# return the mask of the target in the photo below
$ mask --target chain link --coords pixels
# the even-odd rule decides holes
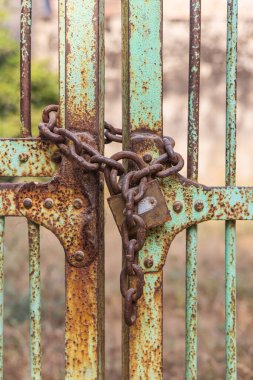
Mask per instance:
[[[125,253],[124,262],[120,277],[120,285],[121,293],[125,300],[125,306],[124,315],[126,324],[130,326],[135,323],[137,316],[137,302],[141,297],[143,293],[144,281],[144,273],[141,267],[137,265],[138,253],[143,247],[145,243],[146,233],[146,227],[144,221],[136,212],[136,206],[144,197],[148,182],[155,177],[164,178],[180,171],[184,165],[184,161],[180,154],[174,152],[175,141],[169,137],[164,137],[161,141],[166,152],[152,161],[149,165],[140,157],[136,153],[129,151],[122,151],[115,154],[110,158],[103,156],[94,148],[89,144],[83,141],[75,134],[68,130],[57,126],[58,105],[49,105],[44,110],[42,116],[42,121],[39,125],[40,138],[48,140],[57,145],[61,153],[86,171],[92,172],[103,171],[109,191],[111,195],[122,194],[125,204],[124,215],[124,219],[121,230],[123,249]],[[122,131],[105,122],[104,129],[105,143],[116,142],[122,143]],[[127,173],[124,167],[119,161],[126,160],[131,161],[135,169]],[[135,281],[131,281],[132,287],[129,288],[129,278],[135,278]]]

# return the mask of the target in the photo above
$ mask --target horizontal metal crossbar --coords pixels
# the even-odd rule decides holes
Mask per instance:
[[[45,227],[51,231],[57,236],[65,250],[66,256],[71,265],[81,267],[87,265],[94,260],[95,256],[93,248],[96,243],[93,234],[88,232],[84,232],[84,228],[93,217],[93,209],[89,197],[84,195],[81,190],[76,184],[72,186],[62,181],[58,178],[46,183],[36,183],[32,182],[23,184],[4,184],[0,185],[0,216],[25,216],[29,221]],[[87,213],[90,217],[85,217]]]
[[[171,243],[176,235],[183,230],[191,226],[205,221],[214,220],[228,221],[231,220],[253,220],[253,187],[239,187],[235,186],[227,187],[207,187],[189,180],[180,175],[176,175],[164,180],[161,187],[165,197],[171,218],[164,226],[151,230],[150,234],[153,238],[148,239],[147,243],[141,252],[140,257],[140,264],[146,272],[154,272],[160,270],[165,263],[167,252]],[[153,263],[152,268],[145,268],[145,262],[150,259]]]
[[[58,168],[57,161],[60,157],[57,157],[57,147],[52,144],[45,142],[40,139],[32,138],[18,138],[16,139],[0,139],[0,163],[1,161],[0,176],[3,177],[52,177]]]

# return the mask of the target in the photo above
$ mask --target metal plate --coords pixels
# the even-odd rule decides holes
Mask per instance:
[[[148,229],[160,226],[171,219],[169,211],[162,192],[157,181],[154,180],[149,182],[144,198],[136,205],[136,213],[142,217]],[[120,193],[119,195],[115,195],[108,198],[108,202],[116,223],[120,231],[124,219],[124,215],[125,203]]]

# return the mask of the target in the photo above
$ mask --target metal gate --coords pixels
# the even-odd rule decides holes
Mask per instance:
[[[48,183],[0,184],[1,233],[0,276],[0,378],[3,379],[3,307],[4,217],[9,216],[26,216],[29,228],[31,379],[41,379],[41,354],[40,345],[41,333],[40,296],[39,225],[45,226],[58,237],[66,253],[66,379],[104,379],[104,277],[103,254],[103,175],[82,170],[68,158],[60,156],[57,146],[40,138],[31,137],[30,87],[31,47],[31,22],[32,0],[21,0],[21,139],[0,139],[1,154],[0,171],[2,177],[53,177]],[[235,175],[236,163],[236,77],[237,55],[237,0],[227,0],[227,58],[226,187],[208,187],[198,184],[199,90],[200,72],[201,0],[190,0],[189,116],[188,123],[188,180],[177,173],[159,181],[169,212],[169,220],[161,226],[150,229],[144,248],[139,252],[138,263],[146,275],[143,295],[138,302],[138,313],[136,323],[129,327],[123,322],[122,349],[122,379],[162,379],[163,321],[163,268],[171,242],[180,231],[187,229],[186,294],[186,379],[197,379],[197,223],[209,220],[226,220],[226,379],[236,379],[236,239],[235,220],[253,220],[253,188],[236,187]],[[103,153],[104,105],[104,0],[59,0],[59,107],[58,122],[60,126],[74,133],[81,140]],[[163,134],[162,99],[162,0],[122,0],[122,60],[123,118],[123,147],[136,152],[141,157],[151,155],[151,160],[163,152],[156,142]],[[44,115],[45,121],[52,110]]]

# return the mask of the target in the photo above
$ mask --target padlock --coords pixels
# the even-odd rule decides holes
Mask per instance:
[[[170,213],[167,206],[164,196],[160,188],[159,184],[157,180],[153,180],[147,183],[147,187],[143,198],[136,206],[135,213],[141,216],[145,223],[147,229],[149,229],[160,226],[171,219]],[[111,210],[116,223],[120,232],[124,219],[124,215],[125,205],[124,200],[121,194],[120,194],[109,197],[108,200],[109,206]]]

